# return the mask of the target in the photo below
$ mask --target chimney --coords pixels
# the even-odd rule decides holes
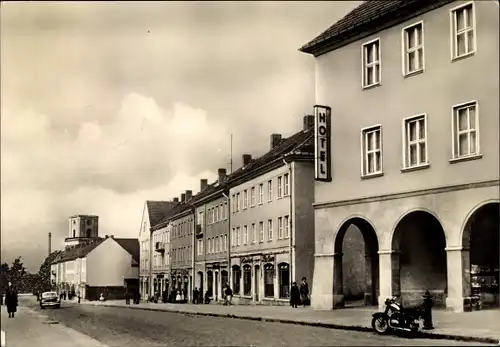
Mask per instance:
[[[226,177],[226,169],[224,168],[219,168],[218,171],[218,182],[220,183],[224,181]]]
[[[200,192],[204,190],[208,185],[208,180],[206,179],[200,179]]]
[[[248,165],[251,161],[252,160],[252,156],[249,154],[243,154],[242,156],[243,166],[244,166]]]
[[[175,201],[176,203],[179,202],[179,198],[178,197],[175,197],[172,199],[174,203]]]
[[[282,138],[282,135],[280,134],[271,134],[270,139],[270,149],[272,149],[277,146],[280,142]]]
[[[304,131],[310,129],[314,127],[314,124],[315,120],[313,115],[305,115],[303,119],[303,129]]]
[[[181,193],[181,197],[180,199],[181,203],[185,203],[186,199],[186,195],[185,193]]]
[[[49,232],[48,235],[48,253],[50,256],[51,252],[51,232]]]
[[[185,201],[189,201],[192,197],[192,190],[186,190],[185,193]]]
[[[105,235],[105,239],[106,239],[110,236],[107,235]]]

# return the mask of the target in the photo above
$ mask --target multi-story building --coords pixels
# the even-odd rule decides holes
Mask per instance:
[[[193,286],[194,240],[194,225],[195,221],[194,212],[194,208],[191,203],[193,199],[191,190],[186,190],[186,192],[181,194],[181,199],[180,203],[170,214],[168,221],[171,225],[170,246],[171,250],[170,265],[170,282],[173,290],[181,291],[186,299],[191,300]]]
[[[151,227],[157,225],[165,216],[168,212],[170,210],[178,204],[178,199],[174,199],[173,201],[146,201],[143,208],[143,212],[139,234],[140,252],[140,267],[139,271],[140,277],[140,286],[141,298],[144,300],[148,299],[155,291],[154,284],[151,280],[152,274],[152,270],[151,263],[154,250],[151,247]]]
[[[314,212],[312,207],[314,187],[313,116],[305,116],[304,121],[304,129],[288,138],[283,138],[278,134],[271,135],[270,151],[254,160],[248,155],[243,155],[243,167],[231,174],[229,179],[231,204],[230,213],[231,286],[234,294],[234,302],[242,304],[288,304],[290,287],[293,282],[305,277],[312,281],[314,257]]]
[[[317,148],[315,195],[315,224],[316,228],[315,271],[312,292],[312,306],[323,309],[343,306],[342,263],[342,238],[355,225],[364,236],[365,244],[365,292],[366,302],[383,304],[385,298],[400,294],[406,303],[420,301],[423,293],[429,289],[436,304],[458,311],[468,309],[476,298],[473,294],[480,296],[484,305],[488,303],[498,305],[499,224],[499,14],[498,1],[366,1],[300,49],[316,58],[316,105],[316,116]]]
[[[195,287],[204,294],[207,290],[209,295],[212,299],[217,301],[222,298],[223,287],[229,282],[228,216],[229,214],[228,194],[226,170],[222,168],[218,170],[218,179],[215,183],[208,185],[206,179],[200,180],[200,191],[193,200],[193,204],[196,208],[195,257]]]
[[[83,299],[97,300],[101,292],[107,299],[118,298],[124,298],[127,290],[131,293],[136,293],[139,289],[139,244],[138,239],[116,238],[112,235],[102,238],[98,237],[97,216],[78,215],[70,218],[69,229],[70,239],[64,250],[60,251],[51,263],[51,276],[52,284],[59,293],[64,292],[78,296]],[[85,233],[79,233],[74,230],[79,225],[84,227]],[[85,231],[92,228],[92,233]]]

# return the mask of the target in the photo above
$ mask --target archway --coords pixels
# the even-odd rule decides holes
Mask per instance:
[[[403,305],[416,305],[422,302],[422,296],[427,289],[433,296],[434,306],[444,308],[447,294],[447,271],[446,238],[445,233],[438,219],[430,213],[422,210],[416,210],[405,215],[395,227],[392,239],[392,248],[394,257],[392,263],[392,281],[393,295],[401,296]]]
[[[203,277],[203,273],[202,271],[198,271],[198,288],[201,293],[204,294],[203,287],[204,289]]]
[[[500,307],[499,292],[499,274],[500,262],[499,247],[500,241],[499,222],[499,214],[500,204],[497,202],[491,202],[483,205],[476,209],[470,216],[466,222],[462,236],[462,246],[465,252],[469,252],[469,263],[464,265],[470,266],[470,278],[468,278],[467,269],[464,272],[464,280],[465,285],[471,285],[466,290],[471,292],[472,296],[479,297],[483,307]]]
[[[379,278],[378,239],[375,231],[372,225],[366,220],[360,217],[353,217],[344,222],[337,232],[334,248],[335,252],[334,287],[334,308],[349,307],[363,305],[376,305],[378,301],[379,291]]]
[[[229,285],[229,279],[228,272],[226,270],[222,270],[221,273],[221,284],[222,288],[225,288],[225,286]],[[224,289],[221,290],[224,291]]]

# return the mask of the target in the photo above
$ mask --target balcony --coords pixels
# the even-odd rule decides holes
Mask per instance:
[[[198,238],[202,236],[203,234],[203,229],[201,224],[197,224],[199,225],[196,225],[195,230],[195,236]]]
[[[162,253],[165,252],[165,246],[164,242],[156,242],[155,245],[155,251]]]

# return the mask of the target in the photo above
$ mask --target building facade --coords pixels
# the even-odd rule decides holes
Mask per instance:
[[[160,221],[159,225],[152,227],[152,237],[151,235],[153,254],[151,264],[152,279],[153,287],[153,293],[159,292],[160,294],[168,290],[170,275],[170,268],[171,254],[170,241],[172,226],[167,220],[165,225]]]
[[[222,299],[223,295],[224,286],[229,283],[229,263],[228,234],[229,226],[228,222],[229,216],[229,204],[228,189],[226,185],[227,178],[226,173],[226,169],[218,169],[218,181],[208,186],[206,179],[202,179],[200,183],[200,192],[194,199],[193,204],[196,208],[195,259],[195,287],[204,294],[207,292],[209,297],[216,301]]]
[[[434,297],[435,304],[456,311],[469,310],[478,297],[486,305],[498,306],[499,230],[499,65],[498,1],[444,1],[386,2],[366,1],[318,37],[301,48],[303,52],[314,55],[316,63],[316,104],[329,106],[316,108],[317,122],[331,111],[330,145],[326,152],[332,180],[316,181],[314,202],[316,235],[314,280],[311,306],[321,309],[344,307],[342,243],[345,234],[354,227],[363,234],[365,245],[365,298],[367,303],[383,305],[385,298],[399,295],[406,304],[419,302],[423,293],[428,289]],[[376,20],[365,16],[375,11],[379,14]]]
[[[313,145],[312,116],[305,116],[304,121],[304,129],[286,139],[277,134],[271,135],[270,151],[254,161],[249,155],[243,155],[243,167],[231,175],[229,192],[231,200],[230,215],[230,241],[231,285],[236,303],[244,304],[289,305],[290,285],[304,277],[312,282],[314,257],[314,215],[312,206],[314,187]]]
[[[172,289],[183,294],[184,298],[191,300],[193,287],[194,242],[194,225],[195,221],[194,212],[194,208],[191,204],[192,198],[192,191],[188,189],[185,193],[181,194],[181,200],[179,206],[171,212],[169,219],[171,225],[170,246],[171,250],[170,269],[170,282]]]
[[[152,264],[154,257],[156,251],[152,249],[152,233],[151,228],[159,223],[171,209],[178,205],[178,198],[175,198],[171,201],[146,201],[144,205],[139,234],[140,252],[140,266],[139,270],[140,278],[140,291],[142,300],[146,300],[153,295],[155,291],[154,284],[152,280],[153,275]]]

